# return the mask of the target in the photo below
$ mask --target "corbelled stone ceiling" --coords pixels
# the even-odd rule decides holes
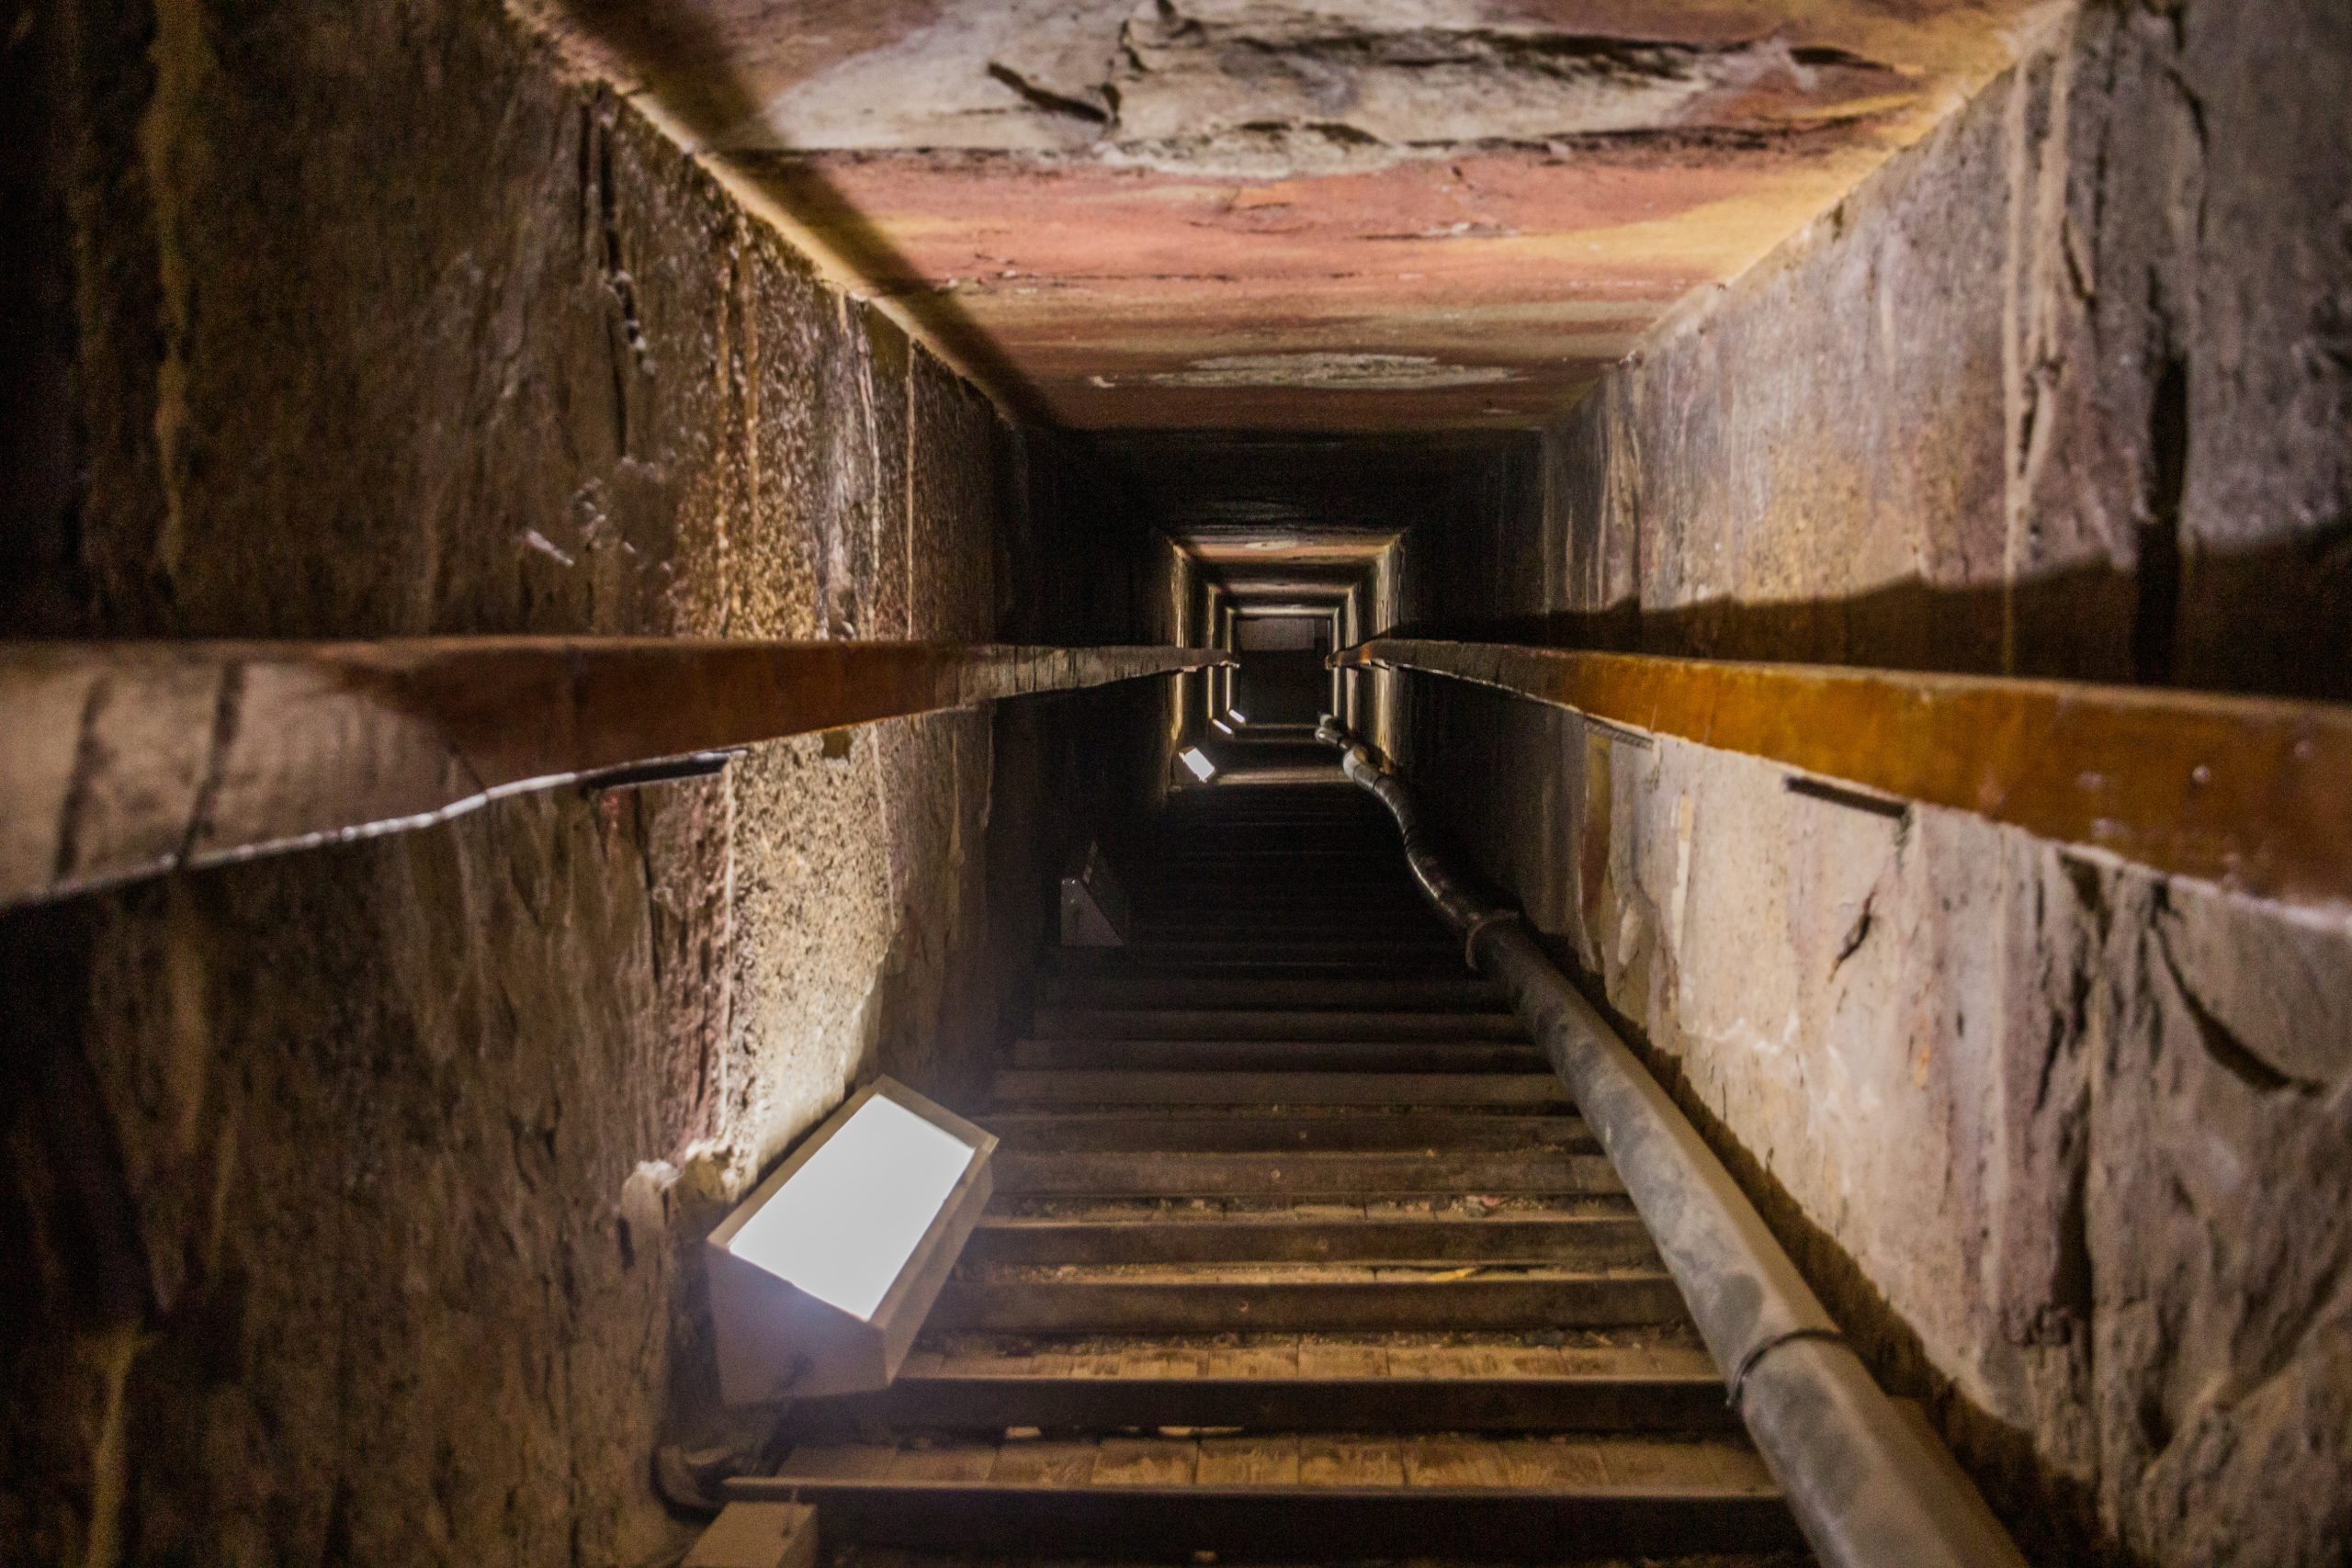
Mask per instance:
[[[1738,274],[2004,67],[2041,6],[2020,0],[579,0],[570,17],[719,155],[755,180],[878,289],[895,296],[940,342],[1041,413],[1075,427],[1425,428],[1529,424],[1557,412],[1678,299]]]

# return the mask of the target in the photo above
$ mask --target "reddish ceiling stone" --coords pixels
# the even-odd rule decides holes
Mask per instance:
[[[1880,0],[925,0],[786,6],[783,0],[705,0],[649,10],[601,3],[577,17],[633,59],[687,121],[949,347],[1037,411],[1073,426],[1380,429],[1531,423],[1557,412],[1682,295],[1736,275],[2004,65],[2027,0],[1970,5]]]

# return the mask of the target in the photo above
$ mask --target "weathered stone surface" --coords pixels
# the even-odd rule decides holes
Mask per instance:
[[[1080,427],[1359,429],[1540,424],[1685,293],[1743,270],[2008,62],[2029,1],[1725,5],[1717,0],[890,0],[854,6],[740,3],[649,6],[568,0],[571,22],[624,57],[715,146],[938,334],[992,362],[1059,421]]]
[[[961,713],[762,748],[721,778],[634,794],[526,798],[401,838],[163,882],[12,919],[1,934],[12,1047],[0,1083],[0,1243],[17,1280],[0,1316],[0,1535],[23,1562],[642,1562],[684,1542],[648,1480],[656,1440],[701,1429],[710,1378],[694,1249],[703,1227],[862,1070],[949,1084],[994,1037],[1007,953],[1034,930],[1018,895],[982,919],[988,877],[1024,887],[1061,820],[991,811],[1001,750],[989,715]],[[9,557],[28,624],[108,635],[323,636],[504,631],[975,637],[1005,620],[1001,572],[1065,572],[1046,520],[1000,520],[1013,447],[987,403],[865,309],[831,292],[631,107],[493,7],[248,8],[77,6],[70,31],[40,6],[30,37],[71,68],[46,79],[74,157],[47,166],[71,225],[74,286],[42,320],[71,350],[72,439],[34,540],[71,539]],[[1035,721],[1010,731],[1031,788],[1043,745]]]
[[[1770,766],[1672,741],[1641,742],[1495,695],[1421,682],[1406,730],[1408,754],[1487,863],[1582,964],[1733,1162],[1890,1382],[1926,1393],[1995,1503],[2039,1550],[2173,1564],[2335,1562],[2346,1538],[2348,1196],[2338,1151],[2352,1130],[2352,931],[2341,910],[2290,909],[2077,860],[2009,831],[1927,808],[1899,818],[1795,791]],[[1571,638],[1673,652],[2076,676],[2340,697],[2352,690],[2343,542],[2352,495],[2341,448],[2352,374],[2338,340],[2352,286],[2352,132],[2335,83],[2352,52],[2352,15],[2314,0],[2233,7],[2098,5],[2060,17],[2021,65],[1760,267],[1658,331],[1546,437],[1464,467],[1448,522],[1412,539],[1408,615],[1435,629]]]

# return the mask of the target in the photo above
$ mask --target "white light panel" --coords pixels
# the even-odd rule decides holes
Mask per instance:
[[[1206,782],[1215,775],[1216,769],[1204,752],[1197,748],[1190,748],[1180,754],[1180,759],[1199,781]]]
[[[976,1148],[885,1095],[869,1099],[740,1229],[727,1245],[727,1251],[860,1320],[869,1320],[974,1158]]]

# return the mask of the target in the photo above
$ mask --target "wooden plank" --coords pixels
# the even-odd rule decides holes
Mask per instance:
[[[1227,1343],[1221,1339],[1204,1350],[1198,1382],[1218,1380],[1233,1382],[1295,1379],[1297,1374],[1298,1339],[1290,1336],[1261,1337]],[[1185,1421],[1180,1424],[1201,1426],[1238,1425],[1271,1425],[1267,1422]]]
[[[1301,1337],[1298,1348],[1298,1371],[1302,1379],[1331,1380],[1347,1379],[1385,1379],[1389,1373],[1389,1351],[1385,1344],[1376,1341],[1337,1339],[1309,1334]]]
[[[1408,1486],[1394,1442],[1305,1438],[1301,1442],[1301,1485],[1102,1483],[1080,1486],[1001,1486],[991,1483],[897,1484],[806,1478],[793,1472],[729,1481],[726,1495],[735,1500],[794,1497],[817,1505],[827,1540],[931,1550],[950,1542],[961,1552],[1076,1556],[1087,1561],[1167,1561],[1203,1551],[1265,1560],[1326,1562],[1419,1556],[1458,1559],[1473,1542],[1476,1557],[1551,1561],[1770,1551],[1799,1544],[1792,1520],[1779,1497],[1725,1490],[1652,1495],[1603,1485],[1539,1490],[1521,1486]]]
[[[794,1473],[818,1480],[876,1479],[889,1476],[897,1461],[897,1445],[888,1443],[844,1443],[830,1445],[804,1445],[794,1450],[789,1460]]]
[[[1050,1004],[1070,1008],[1225,1008],[1299,1010],[1346,1007],[1440,1010],[1451,1009],[1472,1010],[1502,1003],[1502,994],[1492,983],[1470,977],[1415,979],[1369,977],[1354,982],[1268,976],[1261,978],[1197,976],[1066,966],[1047,977],[1042,993]]]
[[[1510,1371],[1482,1377],[1444,1373],[1442,1358],[1396,1348],[1327,1346],[1290,1352],[1291,1367],[1277,1369],[1278,1351],[1204,1351],[1201,1375],[1152,1376],[1125,1371],[1119,1357],[1066,1358],[1058,1376],[956,1371],[898,1381],[883,1394],[797,1403],[789,1416],[794,1430],[810,1435],[854,1435],[863,1421],[884,1420],[939,1430],[998,1431],[1011,1425],[1064,1431],[1169,1426],[1295,1431],[1363,1432],[1408,1421],[1416,1427],[1453,1431],[1709,1431],[1730,1424],[1722,1381],[1709,1368],[1679,1376],[1637,1372],[1535,1377]],[[1329,1369],[1374,1368],[1363,1375],[1340,1375]]]
[[[1118,1009],[1063,1007],[1039,1010],[1033,1032],[1036,1037],[1090,1040],[1396,1041],[1521,1041],[1526,1037],[1517,1015],[1509,1011],[1216,1008]]]
[[[1077,1486],[1087,1483],[1098,1460],[1096,1444],[1091,1440],[1057,1440],[1037,1438],[1005,1441],[998,1450],[989,1480],[998,1485],[1027,1487]]]
[[[1479,1438],[1451,1434],[1415,1436],[1400,1443],[1400,1456],[1408,1486],[1485,1488],[1510,1486],[1513,1481],[1496,1442]]]
[[[1398,1487],[1407,1483],[1401,1444],[1396,1439],[1373,1437],[1306,1437],[1300,1440],[1300,1477],[1302,1485],[1338,1487]]]
[[[1301,1476],[1300,1439],[1296,1434],[1206,1438],[1201,1438],[1195,1483],[1204,1486],[1295,1486]]]
[[[1123,963],[1173,967],[1224,967],[1252,972],[1284,969],[1457,972],[1464,966],[1460,942],[1454,939],[1401,942],[1375,941],[1258,941],[1238,942],[1204,939],[1180,942],[1136,941],[1120,950]]]
[[[1365,1074],[1331,1071],[1203,1073],[1072,1069],[1015,1069],[996,1074],[992,1094],[999,1104],[1451,1105],[1541,1106],[1567,1103],[1566,1089],[1554,1074]]]
[[[894,1455],[886,1472],[888,1479],[901,1483],[943,1482],[972,1483],[988,1480],[999,1458],[999,1447],[992,1443],[929,1443],[904,1445]]]
[[[1622,726],[1750,756],[1874,794],[1973,813],[2046,839],[2266,897],[2325,903],[2352,898],[2352,705],[2068,682],[1699,660],[1414,639],[1374,639],[1338,656],[1342,666],[1417,671],[1483,684]]]
[[[1679,1322],[1683,1304],[1670,1279],[1661,1274],[1557,1274],[1548,1277],[1523,1273],[1415,1281],[1396,1278],[1283,1281],[1184,1277],[1147,1282],[1122,1278],[949,1281],[934,1310],[933,1323],[955,1327],[1031,1333],[1171,1333],[1415,1330],[1438,1328],[1538,1329],[1566,1325],[1602,1327]]]
[[[17,643],[0,650],[0,907],[63,896],[144,876],[439,822],[496,798],[800,734],[1040,692],[1068,690],[1204,667],[1227,658],[1215,650],[1124,647],[1060,649],[991,645],[510,637],[399,638],[370,642]]]
[[[1106,1437],[1101,1440],[1090,1483],[1093,1486],[1182,1486],[1193,1483],[1199,1457],[1198,1444],[1190,1439],[1149,1438]]]
[[[1424,1150],[1429,1151],[1571,1149],[1591,1153],[1599,1145],[1577,1116],[1424,1112],[1398,1114],[1237,1113],[1227,1108],[1194,1111],[1173,1107],[1149,1116],[1103,1111],[1001,1111],[989,1117],[989,1130],[1000,1136],[1006,1151],[1068,1152],[1188,1152]]]
[[[995,1182],[1000,1194],[1223,1196],[1524,1193],[1599,1195],[1623,1192],[1623,1186],[1605,1156],[1540,1148],[1528,1150],[1431,1154],[1411,1151],[1037,1153],[1023,1151],[996,1156]]]
[[[984,1216],[963,1254],[967,1265],[1417,1261],[1434,1262],[1577,1261],[1589,1266],[1641,1264],[1655,1258],[1646,1230],[1633,1214],[1555,1214],[1538,1212],[1449,1218],[1418,1215],[1374,1218],[1225,1217],[1159,1223]]]
[[[1016,1040],[1012,1052],[1012,1063],[1021,1068],[1118,1069],[1199,1071],[1530,1072],[1544,1069],[1546,1058],[1532,1044],[1486,1042],[1279,1040],[1087,1040],[1058,1038]]]

